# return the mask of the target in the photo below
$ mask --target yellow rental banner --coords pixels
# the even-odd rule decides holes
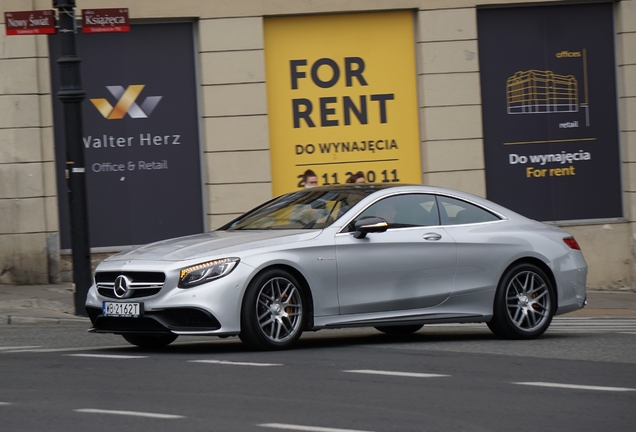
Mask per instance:
[[[277,195],[304,187],[303,174],[310,170],[316,175],[319,185],[342,184],[361,171],[366,183],[421,183],[420,144],[414,38],[414,18],[411,11],[374,13],[266,18],[264,24],[266,73],[273,193]]]

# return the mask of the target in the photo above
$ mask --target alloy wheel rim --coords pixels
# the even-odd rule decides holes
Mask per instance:
[[[279,277],[268,280],[261,288],[257,298],[257,315],[259,326],[264,336],[270,340],[279,343],[284,342],[294,337],[297,333],[301,325],[302,319],[302,305],[300,293],[298,289],[292,282],[284,278]]]
[[[513,324],[519,329],[527,332],[531,332],[541,327],[549,317],[551,305],[549,288],[546,283],[540,275],[532,271],[524,271],[515,275],[509,283],[506,290],[506,303],[508,316]]]

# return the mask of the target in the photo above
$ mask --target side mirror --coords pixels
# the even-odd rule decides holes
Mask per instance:
[[[354,228],[355,226],[354,238],[359,239],[365,238],[368,233],[376,233],[385,232],[388,228],[388,224],[386,220],[382,218],[378,217],[369,217],[367,218],[363,218],[355,222]]]

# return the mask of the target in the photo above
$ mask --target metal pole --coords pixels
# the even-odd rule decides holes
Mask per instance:
[[[53,0],[53,7],[58,9],[59,13],[58,23],[61,45],[61,56],[57,61],[59,65],[61,86],[57,95],[63,106],[65,143],[66,153],[66,173],[70,213],[73,272],[73,279],[75,286],[74,298],[76,315],[87,316],[84,305],[88,291],[92,283],[92,278],[86,188],[84,151],[82,144],[83,128],[81,104],[86,95],[81,86],[80,65],[81,60],[76,56],[75,35],[76,28],[74,10],[76,0]]]

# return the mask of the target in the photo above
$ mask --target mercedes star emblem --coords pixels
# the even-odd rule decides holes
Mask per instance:
[[[129,278],[123,275],[119,275],[115,280],[114,287],[114,293],[117,298],[125,298],[129,294],[129,290],[131,282]]]

